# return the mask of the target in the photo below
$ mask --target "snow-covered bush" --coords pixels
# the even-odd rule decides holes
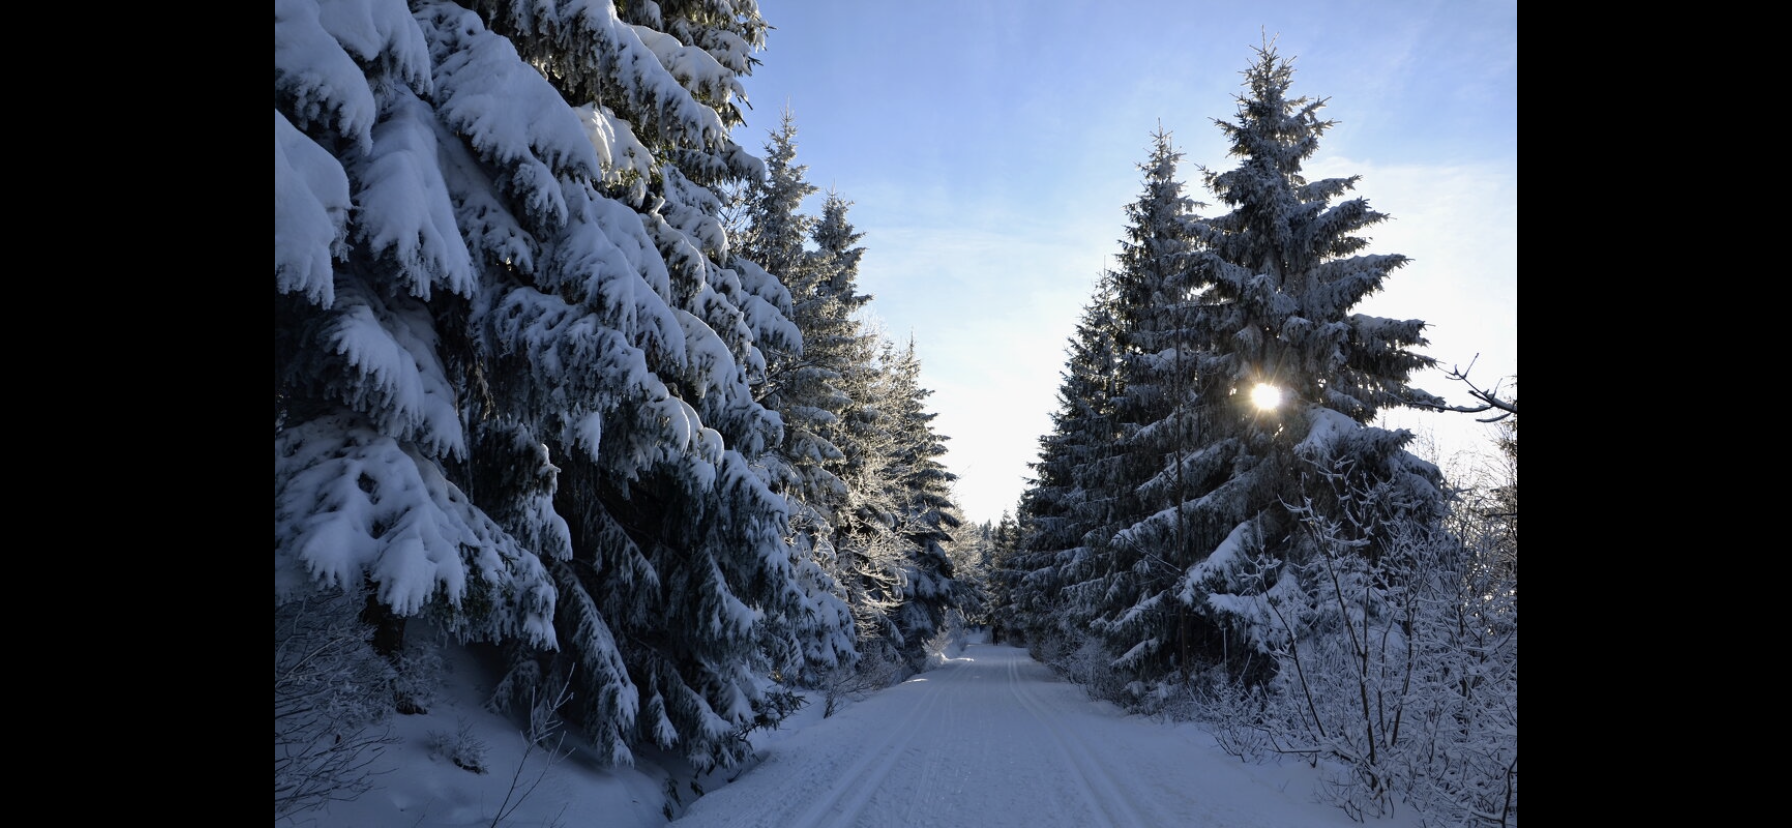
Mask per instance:
[[[371,788],[373,764],[383,749],[394,741],[382,723],[391,714],[393,670],[370,646],[371,629],[358,619],[359,600],[339,590],[332,590],[301,600],[277,601],[275,611],[275,818],[335,800],[353,799]]]
[[[1255,604],[1257,619],[1271,619],[1260,637],[1280,668],[1257,705],[1253,689],[1234,687],[1215,691],[1208,708],[1214,732],[1228,751],[1247,759],[1262,744],[1275,753],[1302,756],[1326,773],[1319,795],[1358,819],[1386,815],[1403,801],[1417,810],[1427,824],[1445,826],[1515,825],[1517,813],[1517,604],[1515,555],[1502,526],[1488,523],[1485,510],[1472,501],[1458,501],[1452,523],[1438,527],[1417,521],[1376,522],[1368,516],[1387,513],[1386,490],[1349,489],[1335,476],[1323,478],[1342,487],[1325,496],[1333,505],[1323,513],[1307,505],[1296,508],[1315,554],[1303,562],[1289,565],[1279,589],[1237,599],[1237,607]],[[1380,538],[1375,557],[1360,553],[1370,534]]]
[[[1116,701],[1126,699],[1127,689],[1125,681],[1113,666],[1113,657],[1100,639],[1090,636],[1078,636],[1067,640],[1065,650],[1054,665],[1066,679],[1082,686],[1093,698]]]
[[[828,675],[825,686],[825,698],[824,717],[830,717],[840,710],[847,701],[858,701],[870,694],[897,684],[909,673],[907,663],[888,641],[869,640],[856,663],[837,668]]]
[[[945,661],[962,655],[970,640],[971,632],[962,609],[954,608],[948,612],[945,628],[927,642],[928,664],[930,669],[941,664]]]
[[[1206,723],[1218,746],[1228,754],[1247,762],[1257,762],[1269,753],[1271,747],[1269,735],[1264,726],[1266,700],[1261,687],[1246,687],[1215,673],[1206,692],[1197,693],[1191,684],[1185,701],[1175,710],[1178,715],[1186,711],[1194,718]]]
[[[1516,486],[1515,471],[1509,489],[1492,491],[1488,500],[1467,499],[1459,503],[1452,523],[1457,544],[1426,547],[1435,573],[1413,625],[1420,668],[1415,671],[1413,710],[1419,727],[1411,754],[1415,765],[1409,797],[1431,825],[1516,825],[1517,816],[1518,637],[1517,633]]]
[[[447,760],[456,766],[474,773],[483,774],[488,772],[486,760],[488,745],[474,734],[470,723],[463,721],[455,733],[433,729],[426,736],[425,746],[432,758]]]

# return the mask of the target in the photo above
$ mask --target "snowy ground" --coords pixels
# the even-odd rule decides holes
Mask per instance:
[[[955,826],[1034,828],[1161,828],[1167,826],[1212,826],[1216,828],[1279,828],[1354,825],[1339,809],[1313,802],[1314,771],[1297,761],[1267,766],[1244,765],[1220,752],[1200,729],[1126,716],[1110,704],[1094,702],[1018,648],[973,644],[962,656],[764,748],[764,761],[730,785],[698,800],[674,828],[925,828]]]
[[[662,828],[683,804],[689,807],[674,828],[851,828],[855,826],[905,828],[1341,828],[1354,825],[1340,809],[1313,800],[1319,773],[1296,760],[1250,766],[1225,755],[1200,728],[1124,715],[1111,704],[1096,702],[1015,647],[974,644],[942,665],[822,718],[819,699],[773,732],[753,734],[761,762],[699,781],[708,793],[692,803],[687,771],[646,753],[637,769],[595,769],[577,751],[549,764],[539,751],[526,757],[513,724],[478,707],[488,693],[471,663],[451,667],[445,691],[427,715],[396,717],[393,744],[380,759],[374,789],[353,802],[341,802],[276,823],[311,828],[442,828],[497,825],[524,828]],[[457,768],[438,748],[462,735],[481,744],[485,774]],[[1409,811],[1395,819],[1370,822],[1381,828],[1409,828],[1418,824]],[[667,789],[679,790],[681,802],[667,808]]]

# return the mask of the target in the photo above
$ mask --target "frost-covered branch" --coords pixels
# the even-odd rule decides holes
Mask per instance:
[[[1475,414],[1493,411],[1498,413],[1486,418],[1478,418],[1480,422],[1495,423],[1517,415],[1517,401],[1515,395],[1503,394],[1500,383],[1496,383],[1489,389],[1482,389],[1467,377],[1476,360],[1472,360],[1467,368],[1453,368],[1447,376],[1450,380],[1463,383],[1469,390],[1469,395],[1478,402],[1473,405],[1456,406],[1415,403],[1420,407],[1440,411]]]
[[[352,800],[372,787],[374,764],[386,746],[396,741],[382,722],[391,709],[391,668],[369,646],[367,627],[356,620],[353,597],[340,594],[277,604],[275,614],[275,814],[277,818],[331,801]]]

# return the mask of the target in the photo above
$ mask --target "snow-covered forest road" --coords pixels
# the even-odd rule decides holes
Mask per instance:
[[[1339,810],[1312,802],[1310,781],[1289,783],[1288,769],[1242,764],[1218,751],[1202,730],[1123,715],[1112,705],[1090,701],[1079,687],[1064,682],[1020,648],[973,644],[959,657],[765,747],[762,762],[733,783],[696,801],[677,828],[710,826],[784,828],[944,828],[948,826],[1159,828],[1166,826],[1224,826],[1230,828],[1350,825]]]

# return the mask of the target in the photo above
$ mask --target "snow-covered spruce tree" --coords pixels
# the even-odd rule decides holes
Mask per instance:
[[[830,679],[830,696],[882,689],[910,673],[899,651],[904,641],[896,620],[904,599],[903,587],[908,545],[897,532],[900,512],[898,490],[889,475],[896,449],[896,438],[888,412],[881,399],[883,375],[877,362],[869,362],[870,373],[855,372],[844,387],[852,401],[841,420],[849,435],[841,476],[847,497],[836,518],[833,543],[839,569],[839,581],[845,593],[853,620],[858,661],[852,669],[839,671]],[[875,359],[877,349],[864,351],[868,359]]]
[[[766,27],[752,2],[631,4],[609,19],[574,5],[491,4],[494,26],[513,32],[526,59],[546,67],[567,99],[605,101],[656,159],[638,218],[664,265],[684,346],[648,350],[671,398],[685,408],[683,419],[639,408],[606,427],[605,441],[589,466],[569,470],[561,501],[590,556],[563,568],[562,589],[590,597],[562,622],[581,630],[606,621],[616,635],[640,704],[631,731],[618,728],[612,743],[651,742],[684,755],[697,769],[736,762],[746,750],[740,731],[776,719],[780,709],[758,684],[766,672],[794,669],[819,646],[804,638],[828,612],[797,578],[804,560],[788,546],[788,504],[767,486],[762,470],[781,439],[779,420],[753,396],[766,368],[762,348],[793,349],[800,335],[783,312],[789,297],[775,276],[750,266],[717,267],[732,258],[711,187],[727,180],[764,176],[763,166],[730,140],[726,131],[738,122],[739,80]],[[598,697],[582,688],[594,671],[580,659],[560,667],[581,699]],[[604,726],[621,721],[602,700],[582,720]]]
[[[1419,573],[1410,561],[1429,545],[1447,505],[1437,468],[1406,451],[1413,435],[1370,425],[1383,406],[1439,402],[1407,384],[1411,373],[1432,363],[1413,349],[1424,344],[1422,321],[1370,317],[1351,310],[1407,261],[1402,255],[1367,253],[1362,230],[1386,218],[1359,198],[1342,200],[1356,179],[1305,180],[1300,170],[1331,123],[1317,117],[1324,101],[1289,96],[1293,66],[1266,45],[1251,64],[1235,121],[1220,121],[1240,166],[1226,172],[1203,171],[1207,186],[1230,213],[1189,223],[1194,241],[1188,269],[1198,305],[1186,320],[1199,347],[1190,415],[1194,445],[1165,470],[1181,479],[1174,502],[1127,532],[1137,536],[1185,537],[1194,554],[1167,597],[1193,610],[1203,626],[1190,656],[1233,682],[1267,685],[1280,708],[1324,737],[1281,747],[1346,762],[1351,776],[1339,801],[1357,808],[1377,807],[1398,787],[1396,745],[1405,702],[1397,674],[1412,664],[1401,653],[1403,603]],[[1281,401],[1272,407],[1257,389],[1275,388]]]
[[[913,671],[925,667],[927,641],[944,630],[947,613],[958,603],[957,589],[947,548],[962,522],[950,488],[957,476],[947,471],[938,458],[946,453],[945,436],[936,433],[931,422],[937,416],[925,408],[925,399],[933,393],[919,384],[920,364],[913,339],[902,352],[887,344],[882,358],[886,374],[885,398],[889,407],[895,443],[886,475],[893,484],[896,535],[904,541],[906,557],[902,573],[902,601],[894,620],[903,639],[898,652]]]
[[[388,615],[434,614],[463,635],[508,639],[523,649],[503,690],[524,699],[531,683],[572,684],[574,702],[564,711],[617,761],[628,761],[631,745],[649,741],[680,751],[701,768],[739,758],[738,732],[771,713],[758,677],[802,644],[772,636],[769,619],[817,612],[795,581],[784,502],[766,486],[757,464],[781,437],[778,421],[751,394],[764,369],[761,346],[796,340],[783,287],[762,271],[721,269],[729,254],[711,185],[764,174],[762,164],[729,140],[744,75],[766,26],[752,3],[631,4],[625,9],[553,2],[278,2],[276,21],[276,591],[314,584],[369,585]]]
[[[850,652],[837,648],[833,659],[811,658],[808,666],[814,677],[826,672],[831,662],[839,668],[825,675],[831,691],[842,687],[876,689],[898,676],[897,647],[902,638],[893,616],[902,604],[903,541],[896,533],[896,502],[887,473],[896,435],[881,399],[883,374],[877,363],[879,341],[853,315],[871,300],[856,289],[862,234],[846,218],[852,203],[830,191],[818,219],[799,213],[804,198],[814,192],[796,158],[794,117],[788,111],[766,146],[768,177],[747,194],[744,211],[747,227],[740,255],[768,265],[790,287],[792,319],[802,334],[801,350],[771,350],[764,402],[783,417],[787,437],[774,476],[792,503],[793,531],[798,547],[829,576],[828,582],[846,601],[853,631]],[[857,654],[865,657],[855,665],[846,663]]]
[[[837,368],[839,384],[846,384],[854,374],[869,375],[874,373],[873,361],[867,354],[866,345],[876,339],[856,318],[857,312],[871,301],[871,295],[858,293],[857,275],[865,250],[859,243],[864,235],[847,218],[853,202],[830,190],[824,199],[821,216],[810,232],[816,249],[810,253],[814,279],[809,292],[822,301],[815,303],[813,347],[820,350]]]
[[[834,547],[835,522],[846,499],[845,485],[837,475],[846,456],[834,441],[840,433],[840,416],[851,400],[838,386],[854,357],[842,339],[858,329],[850,314],[869,297],[836,294],[831,280],[839,278],[834,254],[805,248],[817,220],[799,212],[804,199],[817,190],[805,178],[806,167],[794,164],[796,125],[788,109],[766,145],[767,176],[747,190],[744,205],[745,227],[736,266],[746,268],[761,266],[790,289],[789,316],[802,336],[796,347],[770,348],[761,402],[784,423],[784,442],[767,460],[773,486],[788,500],[800,582],[823,613],[813,619],[785,619],[811,623],[815,630],[797,633],[805,645],[802,663],[791,670],[793,679],[812,686],[856,660],[852,620],[844,599],[838,556]]]
[[[553,647],[555,595],[543,563],[567,554],[565,529],[552,517],[525,526],[502,518],[530,512],[552,488],[553,468],[535,443],[513,458],[520,486],[474,498],[469,470],[486,440],[470,413],[480,394],[471,365],[478,335],[467,320],[482,297],[481,241],[461,227],[464,191],[493,185],[471,182],[458,162],[473,156],[448,122],[472,118],[471,108],[444,106],[458,76],[444,70],[426,8],[416,17],[401,2],[321,3],[311,0],[277,0],[275,21],[276,603],[305,600],[321,590],[366,597],[369,618],[380,626],[379,649],[393,653],[405,618],[423,616],[468,639],[517,638]],[[591,143],[571,121],[560,131],[545,130],[515,161],[537,167],[546,178],[597,174]],[[524,93],[517,107],[542,100]]]
[[[1106,502],[1089,489],[1110,460],[1119,432],[1113,409],[1120,382],[1113,272],[1103,272],[1071,340],[1058,392],[1059,409],[1052,414],[1053,432],[1040,438],[1039,459],[1030,465],[1035,474],[1022,496],[1017,524],[1020,536],[998,582],[1006,592],[1004,624],[1020,633],[1035,658],[1060,666],[1063,655],[1081,649],[1087,639],[1088,595],[1066,587],[1094,583],[1097,562],[1087,542],[1095,527],[1107,525]]]
[[[1369,425],[1383,407],[1438,400],[1407,384],[1412,373],[1434,362],[1412,349],[1425,344],[1421,320],[1391,320],[1351,312],[1408,259],[1397,254],[1364,254],[1369,241],[1358,233],[1386,218],[1360,198],[1338,201],[1353,188],[1356,178],[1307,181],[1300,170],[1332,123],[1317,116],[1326,101],[1288,96],[1294,68],[1267,45],[1245,73],[1248,93],[1239,97],[1236,121],[1218,121],[1240,166],[1228,171],[1203,170],[1206,185],[1231,212],[1190,224],[1197,242],[1192,271],[1201,292],[1200,313],[1190,316],[1207,344],[1197,366],[1196,427],[1202,446],[1183,465],[1191,495],[1163,517],[1191,526],[1205,555],[1183,573],[1178,597],[1216,620],[1235,619],[1227,594],[1269,575],[1281,562],[1302,562],[1313,553],[1297,510],[1312,501],[1319,519],[1338,517],[1331,493],[1394,486],[1390,512],[1373,514],[1359,554],[1373,562],[1383,538],[1372,531],[1381,523],[1435,523],[1444,511],[1438,468],[1406,452],[1412,434]],[[1276,389],[1281,402],[1274,407],[1254,403],[1258,386]]]
[[[840,483],[839,498],[829,498],[837,579],[848,600],[861,659],[850,673],[843,671],[832,677],[836,687],[878,689],[919,668],[919,653],[927,641],[912,622],[915,573],[934,571],[918,548],[913,531],[912,481],[905,478],[915,443],[914,429],[905,425],[907,391],[887,344],[856,317],[872,297],[858,292],[858,270],[865,251],[859,243],[864,236],[847,218],[852,203],[835,192],[828,192],[810,235],[809,269],[796,314],[805,332],[804,364],[817,372],[838,395],[827,410],[837,416],[817,424],[817,432],[841,451],[838,457],[825,460],[821,466]],[[940,625],[925,625],[928,635]]]
[[[1107,643],[1120,677],[1128,680],[1133,697],[1154,691],[1158,682],[1190,674],[1208,632],[1190,607],[1172,596],[1179,575],[1206,553],[1177,506],[1189,500],[1197,485],[1187,461],[1204,437],[1197,431],[1195,364],[1205,346],[1195,320],[1202,310],[1190,270],[1192,246],[1189,228],[1195,204],[1185,193],[1176,172],[1182,155],[1162,128],[1153,134],[1140,197],[1127,208],[1128,223],[1113,277],[1120,391],[1112,402],[1118,440],[1085,488],[1103,505],[1107,520],[1095,525],[1089,542],[1096,560],[1099,589],[1081,588],[1092,602],[1089,627]]]
[[[861,661],[853,685],[874,687],[920,670],[925,666],[927,641],[944,629],[944,622],[958,597],[948,550],[961,523],[949,493],[953,477],[939,462],[945,438],[934,432],[923,401],[931,392],[918,384],[919,365],[912,344],[905,350],[863,331],[848,342],[853,353],[864,356],[841,380],[850,402],[842,417],[839,440],[846,455],[839,474],[846,486],[847,500],[836,523],[835,546],[856,627]],[[835,247],[822,240],[822,251]]]
[[[807,279],[810,253],[806,248],[810,232],[816,224],[815,218],[801,212],[804,200],[819,190],[806,180],[807,166],[795,163],[797,129],[793,112],[785,109],[778,128],[771,132],[764,147],[766,174],[745,192],[742,207],[744,230],[735,245],[735,253],[780,278],[791,292],[793,304],[801,286]]]
[[[817,425],[818,432],[841,452],[822,464],[841,488],[828,496],[838,577],[843,583],[861,578],[868,561],[855,538],[867,538],[865,500],[880,497],[867,490],[881,488],[893,437],[879,398],[882,373],[877,361],[879,340],[859,319],[857,313],[871,301],[871,295],[859,293],[857,276],[865,250],[859,243],[864,235],[847,218],[852,203],[831,190],[823,201],[821,216],[811,231],[810,280],[804,285],[803,302],[796,315],[803,323],[807,346],[805,362],[826,375],[828,390],[833,393],[827,410],[835,416]],[[862,615],[873,608],[853,606],[854,614]]]

